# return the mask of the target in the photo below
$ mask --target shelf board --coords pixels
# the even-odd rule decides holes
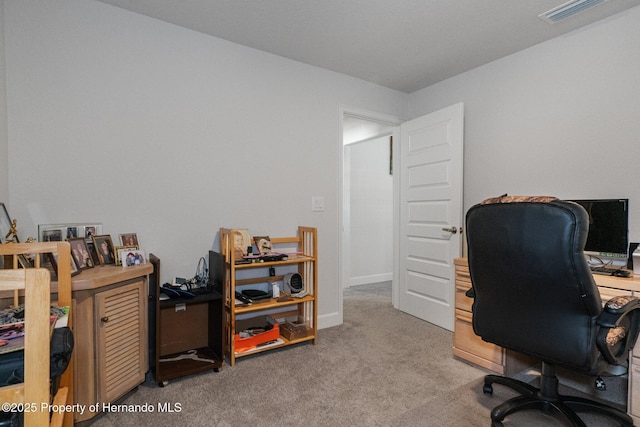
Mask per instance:
[[[304,262],[312,262],[316,260],[315,257],[308,256],[304,255],[290,255],[287,260],[265,262],[257,260],[253,262],[245,264],[235,264],[235,269],[242,269],[273,266],[292,264],[296,264]]]
[[[221,355],[216,354],[213,349],[206,347],[196,349],[197,358],[210,359],[211,362],[197,360],[186,358],[173,361],[162,361],[163,359],[174,358],[183,355],[188,355],[187,351],[159,357],[158,362],[155,368],[156,372],[155,378],[156,382],[162,382],[209,370],[218,370],[223,364]]]
[[[265,347],[259,347],[239,353],[235,353],[235,358],[238,358],[259,353],[281,348],[300,343],[315,340],[316,337],[314,335],[311,335],[293,340],[288,340],[282,336],[278,337],[284,341],[282,344]]]
[[[265,302],[254,302],[250,305],[246,306],[235,306],[235,313],[238,314],[251,312],[264,310],[273,308],[296,305],[299,304],[314,301],[314,296],[308,295],[302,298],[297,298],[293,297],[291,300],[279,302],[274,298],[261,300]]]

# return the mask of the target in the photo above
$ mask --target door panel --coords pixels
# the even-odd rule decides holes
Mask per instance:
[[[454,269],[453,259],[461,255],[461,236],[459,230],[463,223],[462,212],[463,104],[457,104],[450,107],[410,121],[401,125],[400,172],[400,221],[399,254],[400,259],[399,308],[407,313],[453,331],[455,302]],[[454,229],[454,233],[444,229]]]

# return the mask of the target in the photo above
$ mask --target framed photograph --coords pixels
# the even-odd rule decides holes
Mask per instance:
[[[123,246],[115,246],[114,250],[115,258],[116,256],[115,264],[118,265],[122,265],[121,262],[121,256],[120,258],[121,251],[139,250],[138,249],[140,248],[136,245],[126,246],[127,245]]]
[[[126,234],[121,234],[119,235],[120,239],[120,244],[123,246],[137,246],[139,249],[139,244],[138,240],[137,235],[136,233],[124,233]]]
[[[89,241],[86,241],[86,243],[92,259],[94,263],[94,265],[98,265],[100,264],[93,240]]]
[[[50,266],[50,271],[52,274],[52,281],[55,276],[55,280],[57,280],[58,266],[58,258],[57,254],[51,253],[47,253],[46,255]],[[74,276],[81,272],[79,271],[72,255],[70,260],[71,264],[71,275]]]
[[[272,243],[269,236],[254,236],[254,242],[257,249],[260,255],[265,255],[273,253],[272,247]]]
[[[248,229],[235,229],[231,231],[234,247],[234,259],[241,260],[244,255],[245,257],[248,253],[248,248],[252,246],[252,242],[249,233]]]
[[[0,203],[0,244],[7,241],[11,241],[20,242],[15,234],[15,220],[11,220],[5,205],[4,203]]]
[[[102,265],[115,264],[115,258],[112,240],[110,235],[93,235],[93,241],[99,262]]]
[[[38,241],[42,242],[53,241],[63,241],[67,239],[78,238],[84,238],[88,243],[92,242],[92,236],[102,234],[102,223],[62,223],[60,224],[38,224]]]
[[[71,255],[73,259],[78,270],[83,270],[94,267],[94,262],[92,258],[86,243],[85,239],[81,237],[74,238],[68,239],[69,243],[71,247]]]
[[[121,260],[122,265],[124,268],[139,265],[145,264],[146,262],[145,254],[143,250],[133,249],[119,249],[119,256]]]

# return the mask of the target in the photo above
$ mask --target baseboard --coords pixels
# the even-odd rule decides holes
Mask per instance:
[[[393,273],[382,273],[378,274],[363,276],[352,277],[348,279],[346,287],[356,286],[383,282],[392,281],[393,277]]]

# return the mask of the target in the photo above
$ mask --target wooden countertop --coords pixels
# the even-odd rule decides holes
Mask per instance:
[[[633,275],[627,278],[597,274],[593,274],[594,280],[598,286],[631,291],[640,292],[640,275]],[[453,263],[458,266],[467,267],[468,265],[467,258],[456,258]]]
[[[84,270],[72,278],[72,292],[95,289],[112,284],[129,280],[148,275],[153,272],[153,267],[151,263],[147,262],[146,264],[135,266],[125,267],[112,265],[98,266]],[[57,292],[57,282],[51,282],[51,292]]]

